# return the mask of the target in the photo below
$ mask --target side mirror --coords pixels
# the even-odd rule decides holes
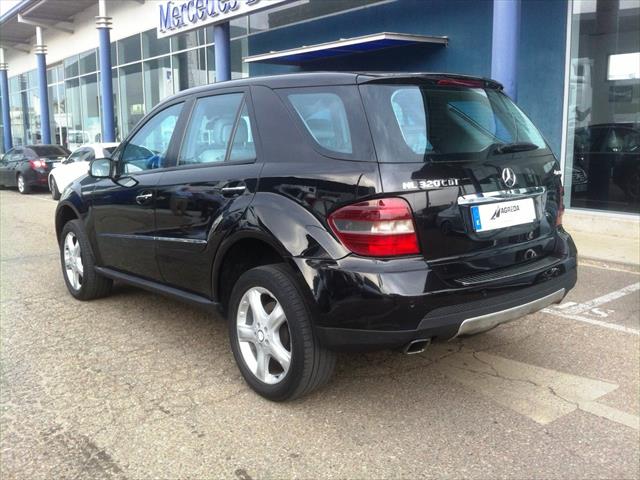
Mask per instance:
[[[89,172],[90,176],[97,179],[112,178],[113,167],[114,165],[112,160],[107,158],[98,158],[100,159],[95,159],[90,163]]]

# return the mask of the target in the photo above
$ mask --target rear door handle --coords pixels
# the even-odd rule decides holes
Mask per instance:
[[[148,192],[146,193],[142,193],[136,196],[136,202],[141,205],[145,204],[146,203],[153,197],[153,193]]]

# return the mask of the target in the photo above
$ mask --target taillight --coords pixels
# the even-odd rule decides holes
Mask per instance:
[[[565,210],[564,203],[564,197],[565,191],[563,186],[561,185],[559,189],[559,195],[558,210],[556,220],[556,226],[560,226],[562,225],[563,215]]]
[[[419,254],[420,250],[414,224],[413,215],[408,203],[400,198],[386,198],[361,202],[340,208],[328,216],[328,220],[331,227],[344,246],[352,252],[363,256],[384,257]]]
[[[41,159],[37,160],[31,160],[29,161],[31,169],[45,168],[46,166],[46,161]]]

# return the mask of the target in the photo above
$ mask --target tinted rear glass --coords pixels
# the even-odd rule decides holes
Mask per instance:
[[[496,152],[500,145],[517,144],[524,150],[546,149],[546,143],[536,128],[509,98],[497,90],[452,86],[436,86],[396,84],[392,85],[371,84],[362,86],[361,90],[379,161],[384,162],[416,162],[461,159],[483,159]]]
[[[32,146],[31,149],[39,156],[44,157],[48,157],[65,156],[69,155],[69,152],[63,148],[59,146]]]

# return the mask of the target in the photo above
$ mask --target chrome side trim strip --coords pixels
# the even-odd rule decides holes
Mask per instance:
[[[467,319],[462,322],[457,333],[453,338],[458,336],[475,334],[489,330],[500,324],[508,322],[538,311],[561,301],[565,294],[565,289],[563,288],[551,294],[528,303],[497,312],[492,313]]]
[[[185,238],[167,237],[162,237],[146,235],[124,234],[99,234],[100,237],[114,238],[136,240],[143,240],[162,241],[182,243],[197,244],[206,245],[208,242],[205,240]]]
[[[523,198],[528,198],[543,195],[546,191],[546,187],[529,187],[525,188],[477,193],[469,194],[458,197],[458,205],[465,205],[496,202],[511,200],[515,200]]]

